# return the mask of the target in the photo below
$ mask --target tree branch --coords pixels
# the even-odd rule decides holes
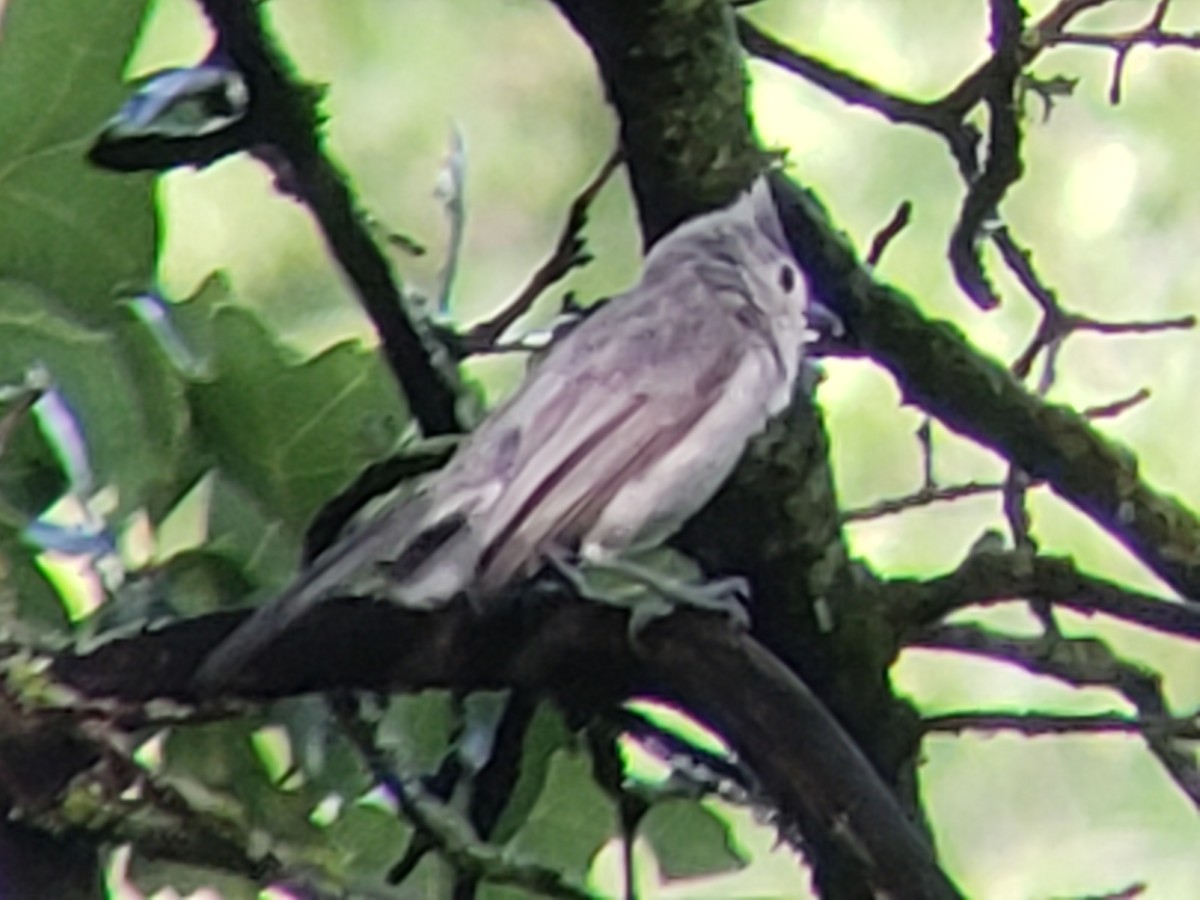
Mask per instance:
[[[960,609],[1021,598],[1042,600],[1088,615],[1102,613],[1129,623],[1170,634],[1200,641],[1200,604],[1189,601],[1176,601],[1134,591],[1079,571],[1071,559],[1031,555],[1027,553],[981,553],[970,556],[954,571],[939,578],[923,580],[897,579],[881,584],[881,606],[897,630],[907,633],[931,624]]]
[[[219,43],[246,79],[251,98],[246,117],[253,124],[247,135],[256,145],[242,147],[269,161],[281,187],[301,200],[311,211],[331,251],[352,285],[379,335],[385,357],[407,399],[411,412],[427,436],[461,431],[456,414],[456,394],[449,367],[435,365],[431,353],[413,321],[409,318],[387,261],[376,244],[343,176],[323,153],[313,89],[297,81],[289,65],[262,26],[259,5],[251,0],[198,0],[219,35]]]
[[[593,258],[586,248],[582,233],[586,224],[590,207],[621,161],[620,153],[613,153],[574,200],[569,209],[567,219],[554,251],[537,269],[528,283],[517,296],[489,319],[476,325],[457,339],[465,354],[492,350],[506,330],[527,313],[537,299],[548,289],[575,269],[587,264]]]
[[[821,696],[914,817],[919,818],[915,771],[919,736],[914,715],[892,694],[885,672],[895,649],[883,631],[866,627],[853,602],[836,610],[842,628],[826,629],[827,597],[842,597],[853,582],[837,511],[823,423],[809,396],[801,396],[786,420],[778,422],[751,445],[729,484],[672,542],[712,573],[743,573],[752,581],[754,634]],[[732,13],[724,0],[556,0],[557,5],[591,48],[621,125],[621,141],[647,244],[682,219],[728,202],[762,170],[771,157],[756,146],[746,108],[746,73]],[[816,817],[800,822],[818,890],[831,897],[867,893],[860,860],[827,829],[827,821]]]
[[[1000,493],[1004,487],[1004,483],[994,482],[968,482],[959,484],[945,486],[933,484],[923,486],[913,493],[902,497],[881,500],[862,507],[848,510],[843,513],[842,520],[846,523],[880,518],[913,509],[922,508],[936,503],[951,502],[971,497]]]
[[[1152,720],[1170,718],[1158,676],[1120,658],[1101,641],[1088,638],[1021,638],[997,635],[973,625],[940,625],[925,631],[915,645],[929,648],[959,651],[1016,665],[1034,674],[1053,677],[1073,686],[1108,687],[1118,692],[1136,708],[1139,719]],[[1192,803],[1200,808],[1200,766],[1190,748],[1173,735],[1155,729],[1140,733],[1146,744]]]
[[[355,601],[325,604],[245,670],[233,688],[240,696],[260,699],[335,688],[405,691],[437,687],[464,691],[514,686],[568,698],[571,705],[607,703],[640,693],[679,703],[718,730],[756,774],[785,822],[816,821],[858,861],[870,883],[900,898],[934,898],[959,896],[934,863],[931,849],[862,754],[808,689],[752,637],[732,631],[722,618],[682,612],[650,625],[636,643],[628,640],[626,613],[600,604],[547,598],[533,606],[516,604],[481,618],[464,602],[433,613],[404,610],[392,604]],[[61,656],[53,662],[52,675],[88,698],[128,701],[121,727],[136,727],[139,705],[155,697],[195,702],[191,680],[196,665],[246,614],[232,613],[181,622],[156,632],[112,642],[85,656]]]
[[[977,245],[989,218],[997,217],[999,205],[1010,186],[1020,178],[1023,167],[1020,155],[1021,134],[1015,103],[1017,81],[1022,65],[1021,43],[1025,13],[1017,0],[991,0],[992,26],[991,41],[994,52],[991,75],[982,85],[982,96],[989,110],[989,136],[986,162],[979,176],[969,180],[969,188],[963,203],[959,219],[951,236],[948,255],[957,280],[969,297],[981,308],[987,309],[998,305],[999,299],[984,272]]]
[[[778,196],[785,198],[783,216],[791,242],[819,297],[840,315],[855,345],[893,374],[907,400],[918,404],[954,430],[1001,454],[1037,481],[1043,481],[1125,545],[1151,569],[1186,597],[1200,597],[1200,524],[1192,512],[1172,498],[1159,493],[1139,478],[1135,459],[1100,436],[1081,415],[1067,408],[1048,404],[1026,391],[1003,367],[982,355],[952,326],[926,319],[905,294],[874,282],[814,199],[783,179]]]
[[[972,172],[976,166],[975,154],[980,136],[976,129],[963,121],[963,113],[950,108],[945,104],[914,100],[889,91],[851,72],[838,68],[790,46],[763,31],[744,16],[737,19],[737,37],[749,53],[788,71],[831,93],[848,104],[871,108],[894,123],[914,125],[930,131],[943,138],[963,171]]]
[[[1164,736],[1194,740],[1200,739],[1200,719],[1196,716],[1181,718],[1168,717],[1148,718],[1135,718],[1114,714],[1072,715],[967,712],[942,714],[923,718],[923,725],[927,733],[959,733],[970,730],[996,731],[1013,731],[1028,737],[1105,733],[1160,734]]]
[[[621,146],[637,201],[644,243],[648,246],[685,218],[726,204],[753,179],[769,158],[757,148],[746,112],[746,75],[729,5],[715,0],[606,0],[553,0],[594,53],[608,95],[619,116]]]

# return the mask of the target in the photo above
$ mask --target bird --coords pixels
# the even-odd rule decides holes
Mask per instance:
[[[380,596],[412,609],[435,609],[464,594],[481,610],[504,589],[553,562],[570,559],[599,564],[665,541],[712,497],[732,471],[749,441],[790,403],[820,309],[784,231],[768,174],[762,173],[729,205],[684,220],[649,249],[638,284],[606,302],[548,348],[510,397],[495,408],[459,446],[447,464],[403,496],[387,499],[300,572],[294,582],[235,629],[202,663],[195,682],[204,692],[223,686],[319,602],[338,596]]]

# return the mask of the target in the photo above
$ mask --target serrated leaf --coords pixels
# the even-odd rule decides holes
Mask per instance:
[[[543,791],[523,826],[506,846],[509,851],[561,872],[567,877],[580,882],[584,881],[593,858],[603,845],[617,833],[617,821],[614,806],[594,781],[586,754],[560,749],[552,758]]]
[[[654,850],[662,875],[668,879],[692,878],[731,872],[744,868],[749,862],[732,840],[728,824],[700,802],[686,799],[671,799],[654,804],[639,823],[638,834],[648,840]]]
[[[157,238],[151,177],[118,177],[90,168],[83,158],[91,137],[127,93],[121,76],[126,54],[141,26],[145,0],[11,0],[4,6],[0,47],[0,204],[0,273],[33,284],[57,296],[90,326],[115,321],[127,315],[114,304],[114,293],[121,285],[146,284],[152,279]]]
[[[158,521],[184,490],[196,480],[204,470],[204,463],[195,444],[185,382],[155,341],[127,310],[126,319],[113,327],[123,364],[137,390],[127,399],[143,411],[143,438],[152,452],[156,465],[139,495],[127,498],[145,506],[153,520]]]
[[[395,443],[404,417],[401,397],[375,352],[352,340],[341,343],[306,361],[282,346],[252,311],[230,305],[214,308],[211,320],[215,376],[209,381],[193,385],[190,391],[197,429],[222,468],[298,534],[317,507]]]

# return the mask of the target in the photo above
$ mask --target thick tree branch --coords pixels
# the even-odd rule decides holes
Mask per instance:
[[[771,793],[784,789],[790,806],[800,799],[823,826],[822,833],[843,844],[844,851],[860,860],[874,889],[891,897],[934,898],[957,896],[957,891],[933,863],[932,850],[878,779],[871,765],[804,684],[762,646],[725,628],[697,630],[680,617],[671,617],[648,637],[646,657],[655,673],[693,711],[730,739],[732,745]],[[879,788],[866,790],[873,780]]]
[[[644,241],[648,246],[677,223],[699,212],[724,205],[752,181],[767,159],[754,141],[746,111],[746,76],[729,6],[717,0],[553,0],[592,49],[611,102],[619,114],[621,145],[637,200]]]
[[[718,730],[753,770],[786,822],[816,821],[858,861],[872,885],[902,899],[958,896],[936,866],[928,846],[867,761],[805,686],[750,636],[733,632],[722,618],[682,612],[650,626],[637,643],[629,642],[625,613],[599,604],[545,599],[540,605],[515,605],[482,619],[464,602],[435,613],[409,612],[391,604],[350,601],[323,606],[245,671],[233,688],[243,696],[262,698],[340,687],[401,691],[438,687],[464,691],[512,685],[567,698],[572,705],[610,701],[641,693],[679,703]],[[195,702],[191,681],[195,666],[245,615],[233,613],[179,623],[157,632],[108,644],[86,656],[62,656],[53,663],[52,674],[88,698],[123,701],[123,727],[135,727],[143,702],[156,697]]]
[[[881,584],[881,606],[895,628],[904,633],[929,625],[962,608],[1022,598],[1043,600],[1088,615],[1102,613],[1129,623],[1200,641],[1200,604],[1189,601],[1177,601],[1136,592],[1079,571],[1071,559],[1017,553],[981,553],[970,556],[954,571],[942,577],[924,580],[898,579]]]

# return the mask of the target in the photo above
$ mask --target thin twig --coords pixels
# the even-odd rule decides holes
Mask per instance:
[[[592,179],[571,204],[566,223],[553,253],[535,272],[526,287],[494,317],[474,327],[462,337],[462,346],[468,354],[493,349],[504,332],[526,313],[537,299],[549,288],[575,269],[588,263],[592,257],[585,249],[585,242],[581,235],[591,204],[623,159],[619,150],[610,156]]]
[[[436,194],[442,202],[449,228],[449,235],[445,260],[438,276],[438,285],[436,293],[435,308],[440,315],[449,315],[450,300],[464,242],[466,221],[466,204],[465,199],[467,162],[465,140],[457,125],[452,127],[448,151],[439,176]]]
[[[1003,488],[1003,483],[981,482],[968,482],[963,484],[944,486],[927,486],[907,496],[879,501],[864,507],[846,510],[840,519],[844,523],[876,519],[923,507],[937,503],[949,502],[980,495],[999,493]]]
[[[977,243],[987,227],[988,220],[997,217],[999,206],[1008,190],[1021,176],[1023,168],[1020,152],[1021,132],[1015,102],[1018,81],[1023,64],[1022,47],[1024,11],[1016,0],[991,0],[991,41],[994,52],[992,77],[985,83],[982,95],[989,110],[989,134],[987,158],[979,177],[970,181],[958,221],[951,235],[948,254],[956,279],[971,300],[985,310],[999,305],[999,298],[984,271]]]
[[[933,132],[944,139],[962,171],[970,173],[976,170],[975,152],[979,139],[979,132],[964,120],[965,111],[952,110],[944,102],[928,103],[911,99],[887,90],[855,74],[831,65],[789,46],[758,28],[754,23],[740,17],[737,22],[738,36],[746,52],[772,63],[816,85],[849,104],[863,106],[874,110],[892,122],[918,126]]]
[[[934,462],[932,418],[926,415],[916,433],[922,459],[922,489],[932,489],[937,487],[934,470]]]
[[[964,731],[1014,731],[1030,737],[1112,732],[1118,733],[1155,734],[1173,738],[1200,739],[1200,716],[1148,718],[1130,717],[1113,713],[1086,715],[1060,715],[1044,713],[1006,713],[964,712],[927,716],[921,722],[926,733],[960,733]]]
[[[1121,658],[1102,641],[1091,638],[1060,638],[1054,641],[997,635],[975,625],[942,625],[926,631],[917,642],[918,646],[969,653],[1018,666],[1034,674],[1052,677],[1077,687],[1108,687],[1118,692],[1136,708],[1139,719],[1168,719],[1169,713],[1161,688],[1159,676]],[[1193,752],[1175,738],[1146,730],[1140,734],[1151,751],[1194,805],[1200,808],[1200,767]]]
[[[1110,4],[1115,0],[1062,0],[1024,33],[1021,43],[1021,64],[1023,68],[1029,66],[1044,50],[1053,45],[1054,40],[1081,13]],[[960,117],[964,116],[981,101],[986,85],[994,76],[997,61],[994,55],[967,76],[954,88],[934,104],[950,113]]]
[[[1106,404],[1084,408],[1081,413],[1084,417],[1090,420],[1097,420],[1117,417],[1149,400],[1152,392],[1147,388],[1142,388],[1129,396]]]
[[[1193,49],[1200,48],[1200,33],[1187,34],[1167,32],[1162,28],[1171,0],[1159,0],[1150,18],[1143,27],[1130,31],[1111,34],[1073,33],[1061,32],[1052,39],[1051,43],[1106,47],[1112,49],[1116,53],[1109,91],[1109,100],[1112,105],[1120,104],[1122,95],[1122,84],[1127,61],[1133,48],[1139,45],[1159,47],[1175,46]]]
[[[926,580],[895,579],[883,583],[881,604],[895,628],[904,633],[932,624],[957,611],[975,605],[985,605],[1033,596],[1084,615],[1100,613],[1142,627],[1193,640],[1200,640],[1200,602],[1174,600],[1132,590],[1083,572],[1068,558],[1012,552],[970,555],[952,573]]]
[[[1093,319],[1083,316],[1071,316],[1068,322],[1073,329],[1094,332],[1107,335],[1138,334],[1154,334],[1170,330],[1188,330],[1196,327],[1197,318],[1193,315],[1187,315],[1175,318],[1158,320],[1117,322],[1109,322]]]
[[[877,266],[884,252],[890,243],[906,228],[910,221],[913,207],[911,201],[905,200],[897,208],[890,220],[875,236],[872,241],[866,259],[867,264],[873,267]]]

